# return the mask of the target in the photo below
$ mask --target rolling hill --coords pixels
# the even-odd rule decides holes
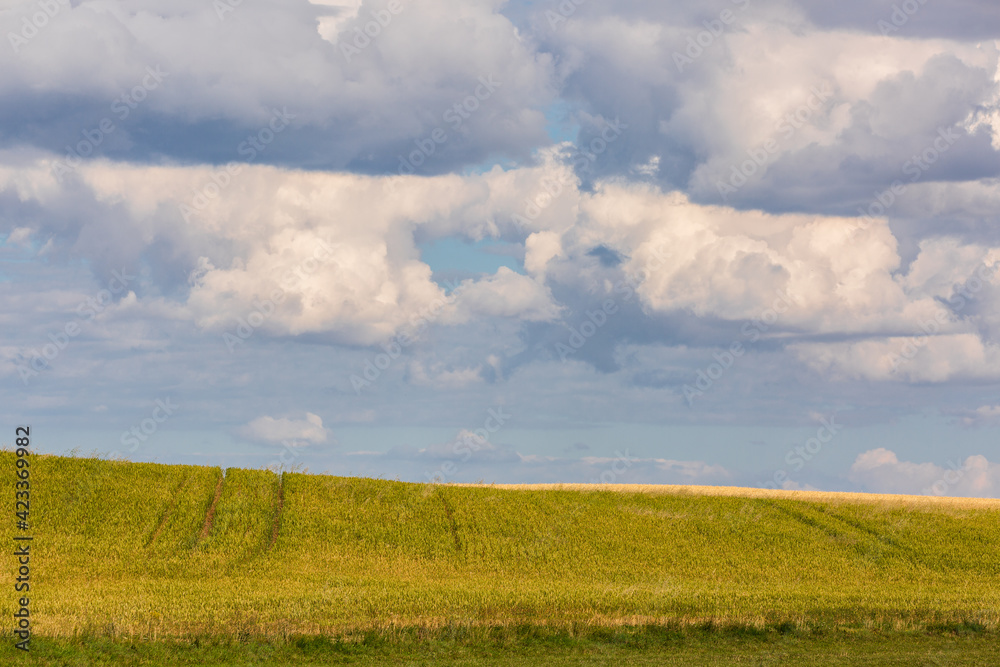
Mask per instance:
[[[714,627],[751,631],[860,629],[881,632],[919,632],[934,628],[971,627],[991,634],[1000,622],[1000,501],[788,492],[706,487],[555,486],[535,487],[428,485],[381,480],[261,471],[40,456],[31,461],[32,607],[36,635],[53,638],[83,636],[153,641],[169,638],[332,636],[411,628],[533,628]],[[0,595],[0,611],[10,619],[16,598]],[[0,531],[9,545],[16,531],[11,520]],[[3,453],[6,470],[13,471],[13,454]],[[15,558],[2,562],[13,579]]]

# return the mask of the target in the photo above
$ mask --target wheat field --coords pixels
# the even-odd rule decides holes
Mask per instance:
[[[306,474],[137,463],[45,456],[32,459],[32,601],[35,632],[45,637],[102,636],[150,640],[207,635],[247,637],[344,636],[373,629],[456,627],[698,625],[740,627],[863,628],[900,632],[963,622],[990,631],[997,629],[1000,604],[1000,505],[997,501],[785,492],[713,487],[430,485]],[[13,613],[14,595],[0,596],[0,613]],[[1,532],[9,544],[15,530],[9,521]],[[13,574],[13,557],[1,564]]]

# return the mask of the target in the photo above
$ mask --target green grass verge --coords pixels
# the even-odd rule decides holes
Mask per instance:
[[[602,629],[550,632],[534,627],[470,631],[466,628],[443,629],[432,632],[413,630],[393,633],[369,632],[338,640],[322,637],[301,637],[267,642],[235,641],[231,638],[196,638],[183,641],[153,642],[131,642],[102,638],[36,639],[28,655],[6,646],[0,649],[2,664],[47,665],[208,665],[254,667],[268,665],[513,665],[850,665],[951,666],[1000,664],[1000,646],[995,636],[960,627],[931,632],[882,634],[865,631],[816,633],[706,629],[702,628],[674,629],[659,627]]]

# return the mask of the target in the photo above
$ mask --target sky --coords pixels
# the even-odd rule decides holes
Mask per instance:
[[[986,0],[697,0],[390,0],[3,0],[0,11],[0,422],[12,441],[15,426],[29,424],[40,451],[173,463],[281,469],[418,481],[665,483],[1000,497],[1000,235],[1000,6]]]

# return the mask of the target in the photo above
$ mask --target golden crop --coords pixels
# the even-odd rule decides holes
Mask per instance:
[[[969,620],[995,630],[1000,620],[1000,501],[781,492],[711,487],[652,487],[565,485],[514,487],[411,484],[391,481],[231,469],[178,466],[42,456],[32,458],[32,608],[35,632],[53,637],[89,633],[152,639],[206,633],[244,636],[350,632],[371,628],[460,625],[703,623],[760,627],[782,623],[898,629]],[[12,614],[13,595],[0,596],[0,614]],[[7,521],[0,534],[9,545],[15,528]],[[14,455],[0,454],[11,469]],[[12,570],[12,557],[0,566]]]

